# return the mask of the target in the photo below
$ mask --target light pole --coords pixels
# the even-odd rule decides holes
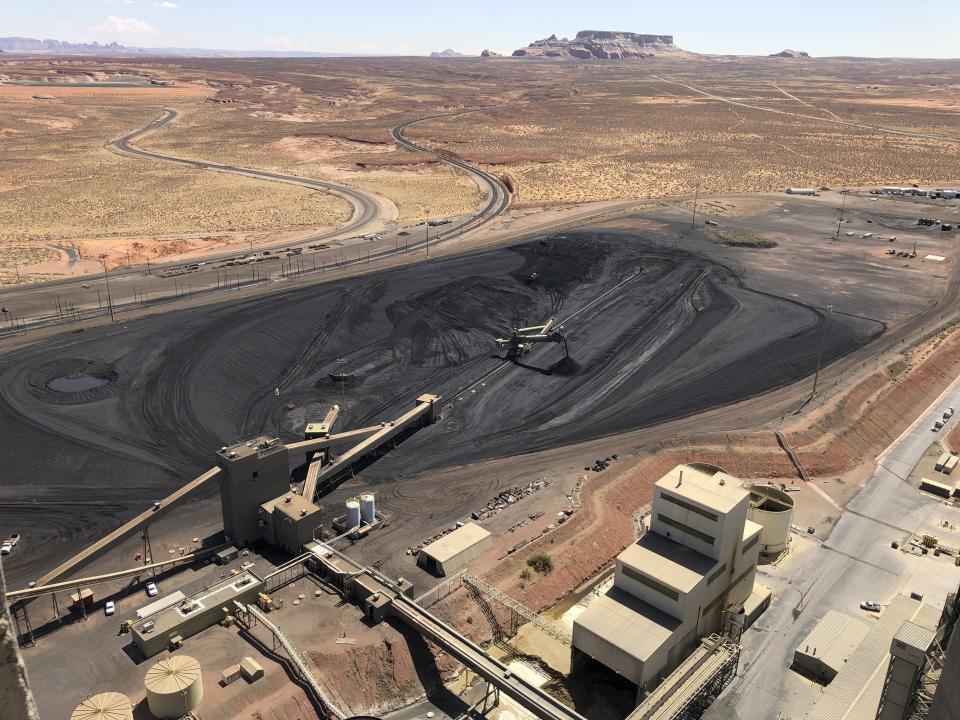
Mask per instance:
[[[111,321],[111,323],[115,322],[114,310],[113,307],[106,262],[107,255],[102,253],[99,257],[103,265],[108,299],[108,305]]]
[[[695,192],[695,197],[693,207],[693,213],[691,221],[691,230],[695,229],[694,228],[696,216],[696,210],[698,201],[699,191],[700,184],[698,179]]]
[[[843,221],[843,217],[845,206],[846,195],[844,193],[842,200],[842,205],[841,209],[837,229],[835,235],[835,241],[839,239],[839,235],[841,227]]]
[[[821,364],[825,341],[826,330],[829,318],[833,310],[833,305],[828,305],[826,309],[826,314],[824,318],[818,353],[814,381],[811,393],[811,400],[816,392]]]

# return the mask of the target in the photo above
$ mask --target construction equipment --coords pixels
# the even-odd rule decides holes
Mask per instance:
[[[543,325],[514,328],[509,338],[499,338],[494,341],[500,347],[507,347],[507,360],[518,361],[536,343],[564,343],[565,355],[569,355],[567,343],[563,331],[563,326],[555,326],[556,319],[551,317]]]

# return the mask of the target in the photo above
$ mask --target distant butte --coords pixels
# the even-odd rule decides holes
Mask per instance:
[[[809,54],[807,52],[789,49],[785,49],[780,52],[772,54],[768,57],[781,58],[786,58],[790,59],[797,58],[810,58]]]
[[[658,55],[683,53],[674,43],[672,35],[652,35],[627,32],[586,30],[578,32],[574,40],[559,39],[554,35],[512,52],[513,57],[536,57],[617,60],[641,58]]]

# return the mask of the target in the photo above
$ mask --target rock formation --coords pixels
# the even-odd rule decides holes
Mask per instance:
[[[484,49],[481,53],[481,57],[503,57],[503,55],[494,51],[488,49]]]
[[[514,57],[544,57],[613,60],[640,58],[682,52],[673,44],[673,37],[669,35],[651,35],[626,32],[585,30],[578,33],[574,40],[559,39],[554,35],[513,52]]]
[[[782,58],[810,58],[808,52],[786,49],[778,53],[771,54],[769,57]]]
[[[464,55],[449,48],[448,48],[444,50],[437,52],[438,51],[431,52],[430,56],[433,58],[461,57]]]

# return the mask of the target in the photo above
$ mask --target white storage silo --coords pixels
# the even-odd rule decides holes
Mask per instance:
[[[158,662],[146,672],[145,682],[148,706],[151,714],[158,718],[180,718],[195,711],[202,701],[203,693],[201,666],[196,659],[183,655],[175,655]]]
[[[360,526],[361,518],[360,502],[355,498],[347,501],[346,504],[346,530],[352,530],[357,528]]]
[[[112,692],[106,692],[91,697],[81,703],[71,714],[70,720],[132,720],[133,716],[132,705],[129,699],[123,694]]]
[[[749,485],[748,489],[750,493],[750,503],[748,511],[748,518],[762,526],[760,538],[761,552],[765,554],[777,554],[784,551],[788,546],[794,507],[793,498],[787,493],[775,487],[760,485]]]
[[[366,493],[361,495],[361,518],[364,523],[371,525],[376,522],[375,503],[375,499],[373,493]]]

